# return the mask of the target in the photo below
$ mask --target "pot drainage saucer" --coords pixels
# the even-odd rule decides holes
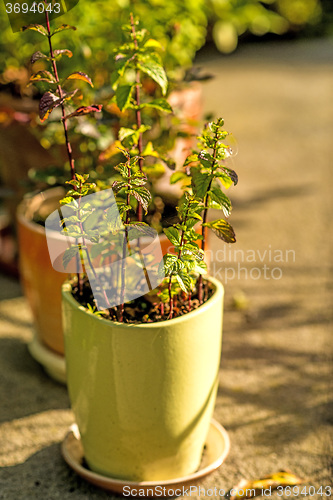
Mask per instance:
[[[227,431],[218,423],[212,418],[210,425],[206,441],[205,449],[199,470],[192,474],[182,477],[168,480],[136,482],[113,478],[96,473],[87,468],[84,459],[84,454],[77,425],[72,425],[62,444],[61,450],[64,458],[68,465],[80,476],[94,485],[114,493],[122,494],[131,490],[137,490],[144,492],[144,496],[155,496],[161,496],[161,491],[165,491],[185,487],[190,487],[209,474],[218,469],[228,455],[230,447],[230,443]]]
[[[46,347],[38,338],[37,334],[35,334],[32,340],[28,345],[28,349],[31,355],[37,362],[41,364],[50,377],[57,381],[61,383],[66,384],[66,369],[65,358]]]

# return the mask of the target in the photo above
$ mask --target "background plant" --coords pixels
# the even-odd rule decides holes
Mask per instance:
[[[332,34],[333,18],[332,6],[330,0],[232,0],[223,2],[216,0],[184,0],[180,2],[173,0],[143,0],[134,2],[129,0],[96,0],[92,3],[87,0],[80,0],[80,4],[66,14],[66,21],[75,25],[80,24],[81,40],[73,40],[68,32],[63,41],[75,54],[75,63],[84,66],[92,77],[97,88],[108,85],[108,77],[113,65],[110,55],[115,45],[121,37],[121,25],[128,20],[130,12],[144,20],[147,29],[153,38],[158,39],[164,47],[163,61],[172,77],[191,66],[196,52],[204,45],[207,36],[213,36],[218,48],[226,53],[236,48],[240,36],[243,40],[248,33],[259,37],[269,32],[279,35],[288,32],[307,36],[311,34],[322,36]],[[12,33],[3,3],[0,3],[0,28],[2,33],[0,44],[0,65],[3,83],[10,78],[9,69],[24,66],[34,44],[33,38],[28,37],[23,45],[21,39]],[[20,87],[18,73],[15,86]]]

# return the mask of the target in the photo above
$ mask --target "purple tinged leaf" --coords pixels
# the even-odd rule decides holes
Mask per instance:
[[[61,49],[57,50],[54,50],[54,54],[56,58],[62,57],[64,55],[70,58],[74,55],[73,54],[69,49]]]
[[[32,55],[30,60],[31,64],[34,64],[37,60],[42,59],[48,59],[48,56],[39,51],[37,51]]]
[[[230,178],[234,184],[236,186],[238,182],[238,177],[237,173],[233,170],[225,167],[222,167],[222,169]]]
[[[46,92],[42,97],[39,104],[39,116],[42,122],[46,120],[52,111],[54,109],[63,103],[63,102],[72,98],[78,90],[77,89],[69,93],[65,94],[60,98],[56,95],[51,92]]]
[[[88,106],[82,106],[78,108],[73,112],[66,116],[65,117],[64,119],[67,120],[67,119],[79,116],[81,116],[97,112],[101,112],[102,108],[102,105],[90,105]]]
[[[49,115],[56,105],[55,103],[59,100],[58,96],[50,92],[46,92],[42,97],[39,104],[39,116],[42,122],[46,120]]]

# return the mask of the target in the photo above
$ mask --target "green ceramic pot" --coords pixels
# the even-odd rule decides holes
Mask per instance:
[[[86,461],[92,470],[110,477],[135,481],[154,481],[178,478],[195,472],[199,465],[215,402],[221,351],[223,300],[224,289],[219,281],[210,279],[215,287],[214,295],[201,307],[179,318],[156,323],[133,325],[126,325],[106,320],[87,312],[73,297],[69,283],[63,284],[63,311],[68,388],[72,406],[81,436]]]

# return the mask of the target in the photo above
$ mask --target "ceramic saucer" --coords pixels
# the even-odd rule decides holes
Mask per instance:
[[[48,348],[41,342],[36,333],[32,340],[28,345],[28,349],[31,355],[37,362],[41,364],[50,377],[57,381],[61,383],[66,384],[66,370],[65,357],[58,354],[54,352]]]
[[[155,490],[160,492],[162,488],[171,489],[175,490],[176,488],[189,487],[219,468],[229,453],[230,443],[227,431],[218,423],[212,419],[210,425],[202,461],[198,471],[187,476],[163,481],[151,481],[137,482],[118,479],[106,476],[93,472],[87,468],[84,459],[84,454],[77,425],[73,424],[70,428],[62,444],[61,452],[64,458],[67,463],[76,473],[89,482],[99,487],[114,493],[123,494],[125,486],[127,491],[132,490],[143,490],[146,496],[154,496],[152,493],[156,487],[161,487]]]

